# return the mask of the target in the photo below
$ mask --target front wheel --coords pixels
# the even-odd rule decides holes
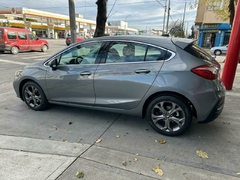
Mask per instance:
[[[47,45],[43,45],[41,50],[43,51],[41,52],[46,52],[48,49]]]
[[[220,50],[216,50],[215,49],[214,54],[219,56],[220,54],[221,56],[221,51]]]
[[[14,55],[18,54],[19,50],[17,46],[13,46],[11,49],[11,53]]]
[[[34,110],[43,110],[47,108],[48,106],[48,102],[44,93],[40,86],[37,83],[30,81],[26,83],[25,83],[22,89],[22,95],[23,99],[27,105],[29,107]]]
[[[173,136],[181,135],[181,134],[185,133],[190,126],[192,121],[192,116],[191,107],[185,102],[180,98],[174,97],[176,96],[162,95],[164,96],[159,96],[153,99],[149,104],[147,110],[147,119],[150,125],[158,132],[164,135]]]

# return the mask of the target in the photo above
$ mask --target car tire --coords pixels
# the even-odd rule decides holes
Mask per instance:
[[[4,52],[5,51],[0,51],[0,54],[3,54]]]
[[[10,51],[12,51],[10,52],[14,55],[18,54],[19,50],[20,49],[16,46],[13,46]]]
[[[48,49],[47,45],[43,45],[41,50],[42,52],[46,52]]]
[[[221,50],[216,50],[215,49],[214,54],[218,56],[222,54]]]
[[[165,95],[161,95],[163,96],[158,96],[153,99],[149,104],[147,108],[146,116],[149,123],[153,128],[155,130],[161,134],[169,136],[176,136],[181,135],[187,131],[191,124],[192,120],[192,113],[190,105],[181,98],[177,96]]]
[[[28,81],[30,82],[25,83],[22,89],[22,95],[23,99],[27,105],[29,107],[33,110],[37,111],[39,110],[43,110],[47,108],[49,104],[43,91],[40,86],[36,83],[32,81]]]

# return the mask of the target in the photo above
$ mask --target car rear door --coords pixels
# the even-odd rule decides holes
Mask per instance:
[[[28,42],[29,43],[28,41],[26,32],[19,32],[17,33],[18,35],[18,42],[20,50],[28,50],[29,48]]]
[[[96,98],[96,106],[106,107],[110,108],[127,109],[132,109],[136,107],[140,102],[152,84],[159,72],[163,64],[164,60],[164,55],[165,51],[156,47],[152,47],[147,45],[133,42],[126,42],[120,41],[118,42],[110,42],[108,47],[105,53],[105,58],[101,59],[103,63],[99,64],[94,77],[94,83]]]
[[[72,46],[70,47],[62,53],[58,55],[55,59],[57,59],[58,63],[57,69],[55,70],[50,69],[46,75],[46,84],[49,97],[50,102],[51,101],[77,104],[90,105],[94,105],[95,100],[95,96],[93,84],[93,79],[95,71],[98,65],[97,60],[99,57],[99,52],[101,48],[101,42],[90,42],[79,45]]]

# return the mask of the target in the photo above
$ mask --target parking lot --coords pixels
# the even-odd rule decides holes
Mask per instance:
[[[28,179],[63,179],[78,179],[75,173],[80,172],[84,175],[83,179],[101,179],[105,180],[120,179],[190,179],[204,179],[223,180],[228,179],[232,180],[240,178],[240,130],[239,106],[240,102],[240,63],[238,66],[232,91],[227,91],[225,106],[223,112],[215,121],[208,124],[197,124],[195,120],[186,134],[178,137],[168,137],[157,133],[150,127],[146,120],[138,117],[85,109],[53,105],[46,111],[32,111],[21,100],[17,98],[12,87],[14,72],[20,68],[30,63],[42,60],[59,50],[66,47],[65,42],[61,40],[50,40],[50,49],[47,53],[37,52],[24,52],[17,55],[7,54],[0,54],[0,123],[0,161],[5,163],[0,163],[0,176],[2,180]],[[197,151],[207,152],[208,158],[202,158],[197,155]]]

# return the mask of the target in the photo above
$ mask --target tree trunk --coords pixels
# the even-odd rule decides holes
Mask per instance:
[[[232,26],[235,14],[235,1],[237,4],[237,0],[229,0],[229,6],[228,4],[229,14],[230,12],[229,17],[229,21],[231,26]]]
[[[107,20],[107,0],[97,0],[96,5],[97,3],[98,8],[96,20],[96,27],[94,35],[94,37],[99,37],[104,36],[105,32],[105,24]]]

